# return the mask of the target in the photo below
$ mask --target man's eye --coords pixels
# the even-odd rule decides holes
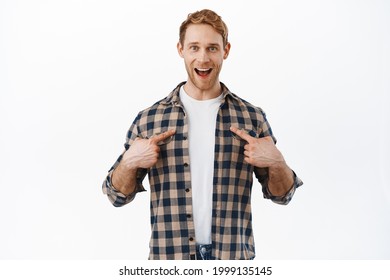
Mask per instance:
[[[199,50],[198,49],[198,47],[196,46],[192,46],[189,48],[193,51]]]
[[[208,49],[212,52],[218,51],[217,50],[217,48],[215,47],[211,47]]]

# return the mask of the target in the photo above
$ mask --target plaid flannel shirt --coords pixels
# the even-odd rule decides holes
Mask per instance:
[[[179,99],[179,91],[184,82],[176,87],[168,96],[147,109],[140,112],[129,129],[125,145],[126,151],[137,137],[147,138],[172,128],[176,129],[176,133],[169,142],[159,147],[161,150],[158,162],[150,170],[139,169],[137,173],[137,185],[134,193],[126,196],[117,191],[111,183],[112,172],[122,159],[122,154],[110,170],[103,184],[103,191],[108,197],[114,206],[122,206],[132,201],[138,192],[145,191],[142,182],[147,173],[150,185],[150,213],[151,231],[149,259],[179,259],[184,260],[193,259],[196,254],[196,239],[192,211],[191,181],[188,136],[188,123],[185,110]],[[261,109],[250,104],[229,91],[225,85],[221,83],[223,97],[216,120],[212,212],[212,259],[251,259],[255,257],[255,250],[252,226],[251,201],[251,191],[254,173],[261,185],[264,197],[280,204],[287,204],[291,199],[297,187],[302,185],[302,181],[294,174],[295,183],[285,196],[279,197],[272,196],[268,189],[268,173],[266,168],[255,168],[244,161],[244,141],[230,131],[232,125],[245,130],[253,137],[272,136],[276,142],[266,118],[265,114]]]

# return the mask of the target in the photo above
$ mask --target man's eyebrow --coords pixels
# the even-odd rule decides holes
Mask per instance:
[[[217,43],[208,43],[207,46],[218,47],[221,45]],[[197,42],[189,42],[188,45],[198,45],[201,43]]]

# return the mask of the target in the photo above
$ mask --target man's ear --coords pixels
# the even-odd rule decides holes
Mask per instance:
[[[180,56],[183,58],[183,48],[180,42],[178,42],[177,45],[177,50]]]
[[[231,48],[231,44],[228,42],[225,47],[224,51],[224,55],[223,57],[225,60],[228,56]]]

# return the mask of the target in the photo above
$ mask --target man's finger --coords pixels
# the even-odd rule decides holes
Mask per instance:
[[[250,142],[254,139],[254,138],[243,130],[237,128],[237,127],[232,126],[231,125],[230,130],[241,138],[249,143]]]
[[[170,130],[169,130],[160,134],[154,136],[150,138],[151,143],[158,144],[160,142],[165,140],[170,137],[176,133],[176,130],[172,129]]]

